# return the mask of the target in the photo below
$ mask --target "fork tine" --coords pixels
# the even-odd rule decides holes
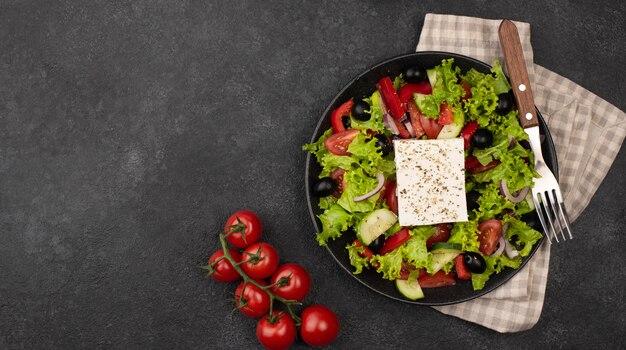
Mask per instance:
[[[550,228],[554,238],[558,244],[559,243],[560,243],[553,223],[549,209],[549,206],[545,193],[541,192],[540,191],[539,195],[543,204],[545,216],[545,217],[549,223]]]
[[[552,192],[546,192],[546,195],[549,200],[550,203],[550,207],[552,211],[552,214],[554,214],[554,218],[555,228],[559,227],[558,228],[558,232],[560,232],[563,239],[563,241],[567,240],[564,233],[563,226],[561,223],[561,219],[559,217],[559,213],[557,205],[558,200],[556,194],[554,190],[550,191]],[[555,230],[555,234],[557,233]]]
[[[538,193],[537,195],[538,196],[533,198],[537,215],[541,223],[545,236],[546,236],[549,243],[552,244],[552,240],[550,236],[550,232],[549,227],[548,227],[544,218],[543,210],[541,208],[541,204],[540,200],[536,197],[540,197]]]
[[[557,200],[558,208],[559,206],[561,216],[563,220],[570,240],[573,239],[572,233],[569,224],[569,218],[566,211],[565,207],[562,201],[561,200]]]

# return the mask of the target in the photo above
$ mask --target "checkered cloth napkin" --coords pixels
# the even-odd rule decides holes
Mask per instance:
[[[587,205],[608,171],[620,148],[626,134],[626,114],[579,85],[533,63],[533,52],[530,41],[530,27],[529,23],[515,22],[518,29],[533,90],[536,104],[548,125],[557,153],[559,169],[559,180],[566,207],[572,220],[576,219]],[[545,242],[526,266],[504,285],[485,296],[463,303],[449,306],[435,307],[440,312],[482,325],[500,332],[516,332],[532,328],[538,321],[543,305],[549,267],[550,245]],[[490,64],[497,58],[504,66],[504,60],[499,41],[498,30],[501,21],[449,15],[427,14],[416,51],[445,51],[466,55]],[[582,239],[579,233],[574,232],[575,239]]]

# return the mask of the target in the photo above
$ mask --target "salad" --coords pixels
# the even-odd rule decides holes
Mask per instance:
[[[427,69],[416,65],[407,67],[397,76],[382,76],[369,96],[355,96],[344,102],[331,113],[331,126],[317,141],[303,146],[303,150],[310,152],[322,168],[318,178],[310,192],[319,199],[319,206],[323,213],[318,216],[323,228],[315,237],[321,246],[343,235],[353,235],[345,249],[356,275],[369,268],[377,271],[383,279],[395,281],[396,287],[405,297],[414,300],[424,297],[422,289],[454,285],[460,280],[470,280],[474,291],[483,289],[489,278],[507,268],[517,269],[542,236],[530,193],[534,178],[539,176],[533,167],[534,161],[527,134],[521,127],[510,91],[511,87],[497,60],[488,75],[472,69],[463,74],[452,59],[445,59],[438,66]],[[393,139],[448,139],[463,138],[465,162],[465,185],[468,221],[421,226],[401,227],[398,222],[398,199]]]

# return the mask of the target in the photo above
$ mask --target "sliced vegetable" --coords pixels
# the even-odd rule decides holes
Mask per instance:
[[[460,133],[461,137],[464,139],[464,149],[466,150],[470,148],[470,145],[471,139],[474,133],[475,133],[479,126],[477,121],[469,121],[463,128]]]
[[[448,104],[444,102],[444,103],[440,105],[440,112],[438,122],[441,125],[447,125],[453,123],[453,115],[452,110]]]
[[[451,286],[456,284],[456,280],[452,274],[447,274],[443,271],[439,271],[433,275],[426,274],[418,278],[418,281],[422,289],[423,288],[434,288],[446,286]]]
[[[462,250],[462,245],[457,243],[440,242],[436,242],[438,243],[433,244],[431,251],[431,252],[435,254],[448,253],[455,253],[460,254]]]
[[[382,77],[378,82],[377,87],[380,93],[385,104],[389,110],[390,115],[395,119],[401,119],[405,116],[406,109],[405,105],[401,102],[393,85],[393,83],[389,77]]]
[[[349,116],[352,108],[354,104],[352,97],[351,99],[345,102],[332,112],[331,117],[331,122],[332,128],[334,133],[339,133],[346,130],[346,129],[343,123],[343,118]]]
[[[336,155],[342,156],[351,155],[347,150],[349,145],[360,132],[360,130],[350,129],[343,131],[339,132],[332,135],[325,140],[324,145],[328,151]]]
[[[457,277],[462,280],[470,280],[471,278],[471,274],[467,267],[465,265],[464,260],[464,256],[462,255],[458,255],[455,259],[455,268]]]
[[[416,300],[424,298],[424,294],[422,288],[421,288],[417,278],[409,278],[405,280],[401,279],[395,279],[396,287],[401,294],[407,298],[411,300]]]
[[[427,95],[432,93],[432,88],[430,84],[426,81],[422,81],[422,82],[414,84],[409,83],[401,87],[398,91],[398,96],[401,102],[404,103],[411,102],[415,93],[419,93],[422,94]]]
[[[407,104],[407,108],[409,113],[410,121],[413,128],[415,134],[414,138],[421,138],[425,133],[423,126],[422,128],[421,120],[422,116],[414,102],[410,101]]]
[[[517,192],[512,194],[509,190],[507,185],[506,180],[502,179],[501,181],[500,179],[500,188],[502,195],[506,197],[507,199],[513,203],[519,203],[524,201],[530,190],[530,187],[526,186],[521,190]]]
[[[373,211],[367,214],[356,227],[356,236],[364,245],[368,245],[380,235],[383,234],[396,223],[397,217],[393,212],[387,209],[382,208]]]
[[[376,176],[377,176],[378,183],[376,187],[374,189],[367,193],[360,196],[354,197],[354,201],[357,202],[364,200],[372,196],[377,193],[381,190],[383,186],[385,181],[384,176],[382,172],[378,172]]]
[[[405,227],[400,230],[391,236],[386,239],[385,243],[379,252],[379,255],[383,255],[394,250],[399,247],[403,244],[411,237],[408,228]]]

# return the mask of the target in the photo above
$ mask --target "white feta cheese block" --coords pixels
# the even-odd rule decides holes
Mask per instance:
[[[452,222],[468,221],[466,205],[464,164],[464,141],[460,138],[436,140],[394,140],[397,181],[398,213],[399,224],[403,226],[413,226]]]

